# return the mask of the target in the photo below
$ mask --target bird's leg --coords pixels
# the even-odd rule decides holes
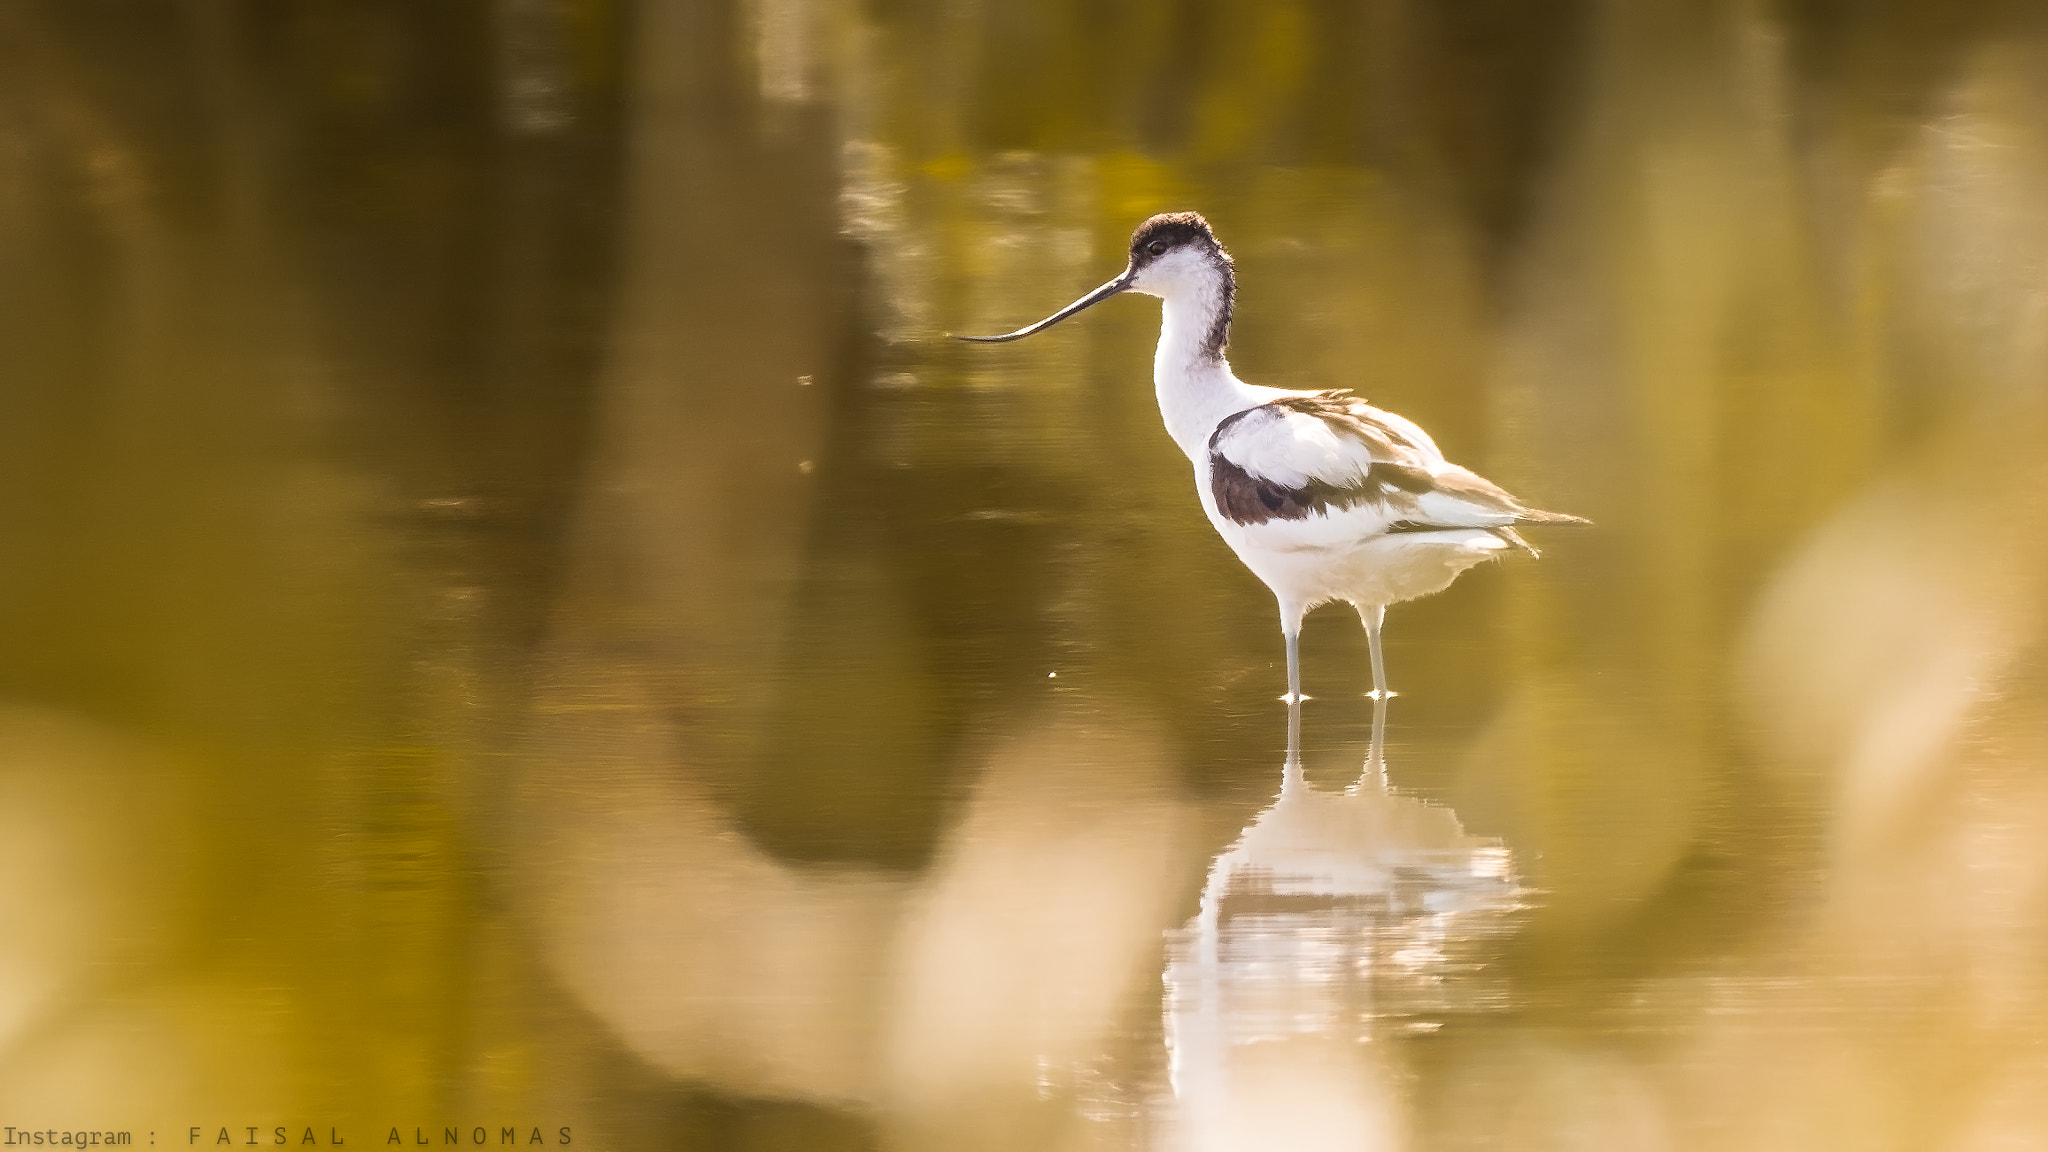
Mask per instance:
[[[1280,605],[1280,613],[1285,644],[1288,680],[1287,694],[1280,699],[1292,705],[1296,705],[1309,698],[1301,693],[1299,662],[1299,636],[1304,608],[1283,601]]]
[[[1287,694],[1281,698],[1293,709],[1307,698],[1301,693],[1300,686],[1299,657],[1299,631],[1285,632],[1285,640],[1288,686]]]
[[[1375,700],[1388,699],[1397,694],[1386,688],[1381,639],[1381,630],[1385,609],[1384,605],[1360,606],[1358,610],[1367,633],[1374,687],[1369,697]]]

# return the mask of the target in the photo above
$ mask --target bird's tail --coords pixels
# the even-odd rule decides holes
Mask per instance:
[[[1536,509],[1518,508],[1515,513],[1515,523],[1575,524],[1590,525],[1590,520],[1572,515]],[[1503,526],[1490,529],[1494,534],[1507,543],[1526,552],[1532,557],[1540,557],[1541,553],[1510,526]]]
[[[1529,508],[1518,508],[1515,513],[1516,522],[1539,523],[1552,523],[1590,525],[1590,520],[1573,515]]]

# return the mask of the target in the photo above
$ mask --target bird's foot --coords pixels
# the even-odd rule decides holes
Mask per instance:
[[[1289,704],[1296,704],[1310,700],[1313,698],[1305,694],[1295,693],[1287,693],[1278,698],[1281,702]]]
[[[1377,701],[1391,699],[1399,695],[1399,693],[1389,690],[1374,689],[1364,694],[1367,698]]]

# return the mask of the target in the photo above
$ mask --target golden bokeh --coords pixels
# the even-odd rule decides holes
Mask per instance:
[[[137,1133],[346,1131],[352,1144],[556,1140],[605,1149],[1571,1149],[2003,1152],[2048,1143],[2048,377],[2048,21],[2029,4],[1674,2],[546,0],[387,4],[21,0],[0,16],[0,1122]],[[1129,229],[1154,211],[1200,209],[1237,259],[1236,371],[1257,384],[1352,388],[1428,427],[1453,458],[1593,527],[1539,529],[1542,549],[1390,613],[1391,728],[1384,776],[1368,765],[1365,644],[1345,612],[1310,617],[1300,760],[1284,771],[1281,652],[1270,597],[1208,530],[1148,388],[1153,307],[1121,298],[1028,344],[974,347],[945,333],[1009,331],[1116,274]]]

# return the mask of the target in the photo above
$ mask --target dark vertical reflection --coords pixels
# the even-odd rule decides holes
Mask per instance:
[[[505,131],[496,106],[493,5],[276,5],[197,0],[176,4],[21,4],[2,15],[8,75],[4,287],[5,582],[0,690],[84,734],[104,729],[140,744],[95,770],[134,776],[108,794],[158,795],[154,819],[181,825],[161,860],[92,881],[166,911],[162,936],[87,996],[55,1002],[56,1028],[8,1039],[5,1077],[42,1100],[82,1102],[120,1082],[130,1108],[300,1101],[343,1119],[366,1107],[456,1107],[491,1095],[466,1077],[502,1025],[476,1011],[533,982],[492,957],[505,926],[479,879],[492,786],[479,772],[556,582],[568,494],[586,456],[587,390],[610,281],[618,146],[618,30],[603,4],[564,5],[551,29],[567,60],[559,121],[543,139]],[[101,1052],[90,1038],[116,1021],[134,1029],[130,1057]]]
[[[803,6],[648,1],[632,10],[625,178],[615,210],[625,233],[593,412],[591,467],[573,495],[573,556],[540,645],[505,853],[512,866],[507,891],[553,984],[627,1051],[584,1037],[588,1050],[543,1060],[547,1071],[590,1077],[579,1106],[605,1142],[697,1148],[871,1148],[874,1123],[851,1107],[869,1090],[877,952],[900,895],[893,880],[856,869],[799,869],[783,859],[894,863],[908,823],[913,854],[932,817],[918,807],[929,714],[916,695],[926,641],[907,627],[906,594],[879,539],[843,426],[860,427],[856,376],[869,342],[855,300],[856,254],[839,233],[839,172],[829,107],[811,99],[816,60],[761,57],[759,43],[808,44]],[[621,1091],[598,1086],[620,1064],[632,1070]]]

